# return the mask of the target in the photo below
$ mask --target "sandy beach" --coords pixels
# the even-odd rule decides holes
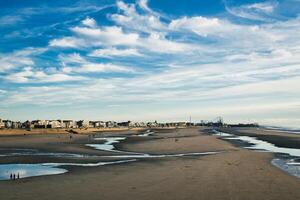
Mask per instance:
[[[70,129],[60,128],[54,129],[56,128],[51,128],[47,129],[43,128],[39,129],[40,128],[26,129],[0,129],[0,136],[6,136],[25,135],[36,135],[47,134],[45,135],[52,134],[66,134],[70,133],[83,134],[91,134],[94,132],[113,132],[126,131],[130,130],[135,131],[145,130],[147,128],[141,127],[128,128],[124,127],[125,128],[119,127],[121,128],[118,127],[114,128],[74,128]]]
[[[156,154],[163,154],[201,152],[220,152],[214,155],[175,157],[141,159],[135,162],[95,167],[67,167],[70,171],[65,174],[27,178],[14,181],[0,181],[0,199],[73,199],[77,200],[84,199],[121,199],[125,200],[140,199],[173,199],[226,199],[230,200],[237,199],[249,200],[258,199],[289,199],[293,200],[300,199],[300,180],[270,164],[274,156],[272,153],[258,152],[241,148],[214,136],[207,135],[205,128],[186,128],[188,129],[158,130],[150,137],[129,137],[124,141],[116,145],[118,150]],[[35,135],[1,136],[0,148],[2,153],[11,148],[25,148],[38,149],[45,152],[57,152],[80,153],[95,155],[115,155],[115,152],[104,152],[84,146],[90,139],[88,135],[73,134],[71,140],[68,134],[33,134]],[[119,135],[134,135],[139,132],[135,130],[128,131],[95,133],[102,136]],[[45,157],[25,157],[18,162],[34,163],[45,162]],[[98,158],[68,158],[74,162],[96,162]],[[269,130],[267,133],[257,130],[247,129],[245,133],[268,135],[273,134]],[[17,158],[1,157],[1,163],[16,163]],[[279,135],[286,137],[291,141],[298,140],[299,136],[289,135],[280,133]],[[51,158],[53,162],[62,162],[62,158]]]

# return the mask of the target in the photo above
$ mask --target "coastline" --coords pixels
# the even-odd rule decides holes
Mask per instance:
[[[262,140],[269,142],[279,147],[292,148],[296,148],[300,149],[300,135],[286,132],[277,132],[275,129],[274,131],[268,130],[261,128],[220,128],[216,130],[219,130],[223,132],[226,132],[241,136],[246,136],[255,137]]]

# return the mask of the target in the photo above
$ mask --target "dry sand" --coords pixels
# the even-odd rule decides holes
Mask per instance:
[[[124,127],[125,128],[122,127],[118,128],[75,128],[73,129],[57,128],[44,129],[34,128],[29,130],[27,129],[0,129],[0,136],[7,136],[12,135],[10,136],[19,135],[36,135],[47,134],[45,135],[52,134],[67,134],[71,132],[69,131],[73,131],[73,133],[82,134],[93,134],[99,132],[114,132],[127,131],[131,130],[132,131],[139,131],[147,129],[143,127],[128,128]],[[169,128],[172,129],[174,128]]]
[[[145,160],[125,164],[87,168],[77,167],[72,168],[70,173],[60,175],[39,177],[10,181],[0,181],[0,199],[31,199],[68,199],[79,200],[84,199],[133,200],[138,199],[161,200],[192,199],[216,200],[220,199],[241,200],[253,200],[260,199],[267,200],[300,199],[300,180],[291,176],[271,165],[270,161],[273,157],[271,153],[260,153],[235,147],[228,143],[213,136],[208,136],[196,129],[180,129],[157,134],[148,138],[142,138],[129,140],[119,146],[123,149],[134,151],[158,153],[164,152],[171,153],[185,152],[224,151],[216,155],[197,157],[165,158]],[[19,136],[17,143],[19,147],[23,145],[37,147],[39,141],[50,146],[55,144],[63,150],[66,142],[61,142],[59,138],[46,135],[38,136],[36,140],[28,139],[24,136]],[[12,145],[14,141],[2,136],[0,147]],[[76,149],[86,151],[86,148],[76,145],[76,141],[85,140],[77,137],[66,149],[74,145]]]

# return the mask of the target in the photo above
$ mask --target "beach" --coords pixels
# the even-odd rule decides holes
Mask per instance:
[[[267,152],[259,152],[244,148],[207,133],[207,127],[197,128],[155,130],[153,134],[145,137],[138,137],[142,130],[129,130],[109,132],[92,132],[95,137],[108,137],[112,136],[127,137],[126,139],[115,144],[117,151],[125,152],[146,153],[152,155],[173,155],[183,153],[203,153],[212,152],[212,154],[181,156],[143,158],[130,162],[93,167],[67,166],[68,172],[64,174],[32,177],[13,181],[0,181],[0,197],[4,199],[73,199],[77,200],[84,199],[121,199],[125,200],[140,199],[206,199],[241,199],[245,200],[262,199],[300,199],[300,179],[293,176],[271,164],[274,154]],[[21,157],[13,156],[1,157],[1,163],[30,163],[53,162],[94,163],[100,161],[115,161],[112,157],[100,157],[107,155],[112,156],[120,153],[112,151],[100,151],[84,145],[88,143],[95,143],[96,141],[86,134],[70,134],[36,134],[31,135],[5,136],[0,137],[0,148],[2,153],[6,153],[12,150],[11,148],[24,149],[38,149],[42,152],[51,152],[90,155],[94,156],[64,158],[60,157],[28,156]],[[285,140],[285,147],[290,145],[294,147],[300,136],[296,135],[251,129],[232,130],[228,131],[238,131],[239,133],[266,136],[274,135],[282,137],[277,141]]]

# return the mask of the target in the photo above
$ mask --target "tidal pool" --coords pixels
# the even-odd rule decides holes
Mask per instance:
[[[98,150],[108,151],[119,152],[118,150],[115,150],[115,148],[113,144],[118,143],[121,141],[126,139],[126,137],[110,137],[106,138],[94,138],[94,140],[98,140],[103,141],[105,142],[102,144],[87,144],[85,145],[93,148],[94,148]]]
[[[18,175],[20,179],[30,177],[40,176],[47,175],[51,175],[62,174],[67,172],[69,171],[60,167],[64,166],[68,166],[89,167],[94,167],[107,165],[118,164],[136,161],[136,159],[132,159],[130,160],[123,160],[107,162],[87,163],[49,163],[27,164],[0,164],[0,180],[10,180],[12,175],[14,174],[16,179],[17,179]]]
[[[9,180],[11,174],[15,174],[16,178],[19,174],[19,178],[23,178],[36,176],[49,175],[60,174],[65,173],[68,171],[66,169],[58,168],[50,165],[36,164],[1,164],[0,167],[0,180]]]

